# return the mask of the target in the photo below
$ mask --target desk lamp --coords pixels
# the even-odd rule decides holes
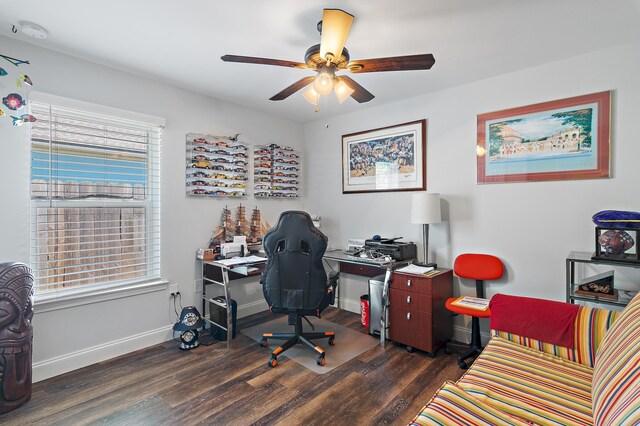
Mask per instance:
[[[411,210],[411,223],[423,225],[423,258],[424,266],[431,266],[436,267],[436,263],[429,263],[428,258],[429,224],[441,222],[441,218],[440,197],[438,193],[431,193],[421,192],[412,195]]]

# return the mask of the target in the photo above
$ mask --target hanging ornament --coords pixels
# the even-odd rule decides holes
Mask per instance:
[[[8,108],[15,111],[16,110],[22,107],[26,104],[21,95],[20,95],[16,93],[11,93],[2,99],[2,103]]]
[[[5,76],[7,75],[7,71],[4,69],[0,67],[0,76]]]
[[[20,78],[23,82],[29,86],[33,86],[33,84],[31,80],[28,76],[24,74],[20,74]]]
[[[23,124],[24,123],[34,122],[37,120],[36,119],[33,115],[29,114],[24,114],[19,117],[11,116],[12,120],[13,118],[13,123],[11,123],[15,126],[19,126]]]
[[[27,60],[21,60],[4,55],[0,54],[0,58],[2,58],[6,60],[12,64],[16,66],[18,66],[24,64],[29,64],[31,63]]]

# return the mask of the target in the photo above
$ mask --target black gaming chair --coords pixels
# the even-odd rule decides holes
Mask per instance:
[[[286,211],[281,214],[277,225],[265,235],[263,244],[268,260],[261,278],[264,296],[272,313],[288,313],[288,324],[296,326],[294,333],[263,333],[261,346],[268,347],[268,338],[288,340],[272,352],[268,365],[274,368],[277,364],[277,356],[298,343],[302,343],[318,352],[317,364],[325,366],[325,353],[322,348],[312,343],[312,339],[328,337],[330,346],[335,344],[335,332],[302,332],[302,317],[314,328],[306,316],[313,315],[319,318],[322,311],[335,301],[335,289],[337,285],[338,273],[331,273],[328,281],[322,261],[327,245],[327,237],[315,227],[309,215],[301,211]]]

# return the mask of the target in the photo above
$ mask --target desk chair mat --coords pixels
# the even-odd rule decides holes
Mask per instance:
[[[312,317],[308,317],[318,332],[327,331],[334,331],[336,338],[336,346],[331,346],[327,343],[328,339],[313,340],[326,351],[326,366],[316,365],[317,353],[300,344],[285,351],[280,357],[286,357],[319,374],[324,374],[379,344],[379,340],[370,335],[358,332],[325,320]],[[273,320],[251,327],[240,330],[240,332],[256,341],[256,349],[262,338],[262,334],[266,332],[292,332],[292,326],[288,325],[287,315],[283,315]],[[267,358],[283,341],[281,340],[269,339],[269,348],[261,348]],[[304,331],[312,331],[307,322],[303,321]]]

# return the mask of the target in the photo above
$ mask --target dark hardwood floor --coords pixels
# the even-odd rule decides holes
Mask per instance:
[[[455,355],[446,355],[441,350],[434,359],[421,352],[408,353],[403,347],[390,344],[384,349],[378,345],[326,374],[318,375],[285,357],[280,357],[278,366],[273,369],[267,366],[268,352],[242,333],[238,333],[229,352],[225,349],[226,344],[218,343],[186,352],[178,350],[176,342],[170,341],[33,384],[33,398],[24,406],[0,417],[0,425],[103,424],[131,425],[192,424],[240,425],[257,424],[307,425],[340,424],[407,424],[445,380],[457,380],[463,372],[456,366]],[[329,308],[322,318],[364,333],[357,314]],[[271,319],[272,315],[266,312],[237,320],[239,329]]]

